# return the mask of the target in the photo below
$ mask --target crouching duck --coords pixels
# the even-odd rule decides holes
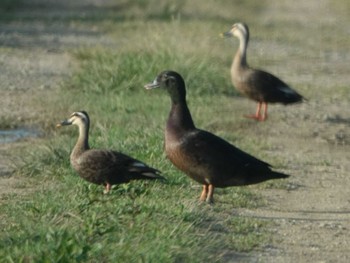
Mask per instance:
[[[166,89],[170,96],[172,104],[165,131],[165,151],[167,156],[174,165],[194,180],[203,185],[203,189],[200,197],[200,201],[213,202],[214,187],[219,187],[240,186],[254,184],[271,179],[284,178],[289,176],[282,173],[272,171],[269,164],[260,160],[237,148],[221,138],[211,133],[196,128],[193,121],[186,102],[186,92],[184,80],[178,73],[171,71],[164,71],[158,75],[152,83],[145,85],[145,89],[161,88]]]
[[[267,72],[260,70],[251,68],[248,66],[246,57],[249,38],[249,30],[247,25],[243,23],[235,23],[228,32],[222,34],[222,36],[229,37],[236,36],[239,40],[239,48],[235,54],[231,68],[231,79],[234,86],[244,95],[258,103],[257,106],[256,113],[252,115],[247,115],[246,117],[254,119],[258,121],[265,121],[267,118],[267,107],[268,103],[275,103],[290,104],[300,102],[304,99],[300,94],[291,88],[284,82],[275,76]],[[261,108],[263,112],[261,115]]]
[[[131,180],[144,179],[164,179],[158,170],[153,168],[138,160],[116,151],[100,149],[90,149],[88,140],[90,121],[88,114],[84,111],[79,111],[71,114],[69,119],[65,120],[56,126],[59,127],[69,125],[77,125],[79,128],[79,136],[70,156],[70,161],[74,170],[85,180],[95,184],[104,185],[105,187],[104,193],[108,193],[110,190],[112,185],[117,184],[126,183]]]

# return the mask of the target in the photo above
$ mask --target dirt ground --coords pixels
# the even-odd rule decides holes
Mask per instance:
[[[350,180],[348,173],[350,169],[349,155],[350,147],[350,117],[349,94],[338,94],[324,99],[320,96],[288,110],[278,105],[270,107],[272,117],[267,121],[276,121],[279,127],[272,130],[269,125],[262,124],[258,138],[267,140],[269,145],[277,145],[268,153],[285,161],[284,166],[289,168],[285,172],[291,173],[287,189],[257,189],[267,201],[264,207],[257,209],[236,209],[232,212],[241,216],[261,218],[272,222],[273,241],[269,246],[248,255],[242,255],[241,262],[350,262],[350,196],[349,192]],[[63,79],[70,75],[75,65],[67,51],[71,48],[87,45],[113,45],[113,40],[97,28],[69,27],[52,22],[48,24],[34,20],[26,24],[17,20],[0,24],[0,98],[0,120],[12,119],[20,124],[34,119],[37,113],[31,111],[30,96],[37,96],[41,91],[49,92],[59,86]],[[329,65],[318,63],[303,63],[302,68],[315,67],[320,69],[318,74],[314,69],[312,75],[306,72],[290,74],[289,82],[302,84],[310,81],[316,86],[345,86],[350,83],[349,65],[350,51],[349,46],[346,53],[335,50],[332,54],[321,54],[318,61],[327,60]],[[265,14],[267,20],[272,16],[285,16],[285,19],[292,19],[301,25],[315,26],[312,21],[333,22],[340,18],[338,13],[329,9],[332,1],[302,0],[289,3],[285,1],[275,1]],[[87,13],[98,1],[81,1],[29,0],[25,8],[17,10],[19,16],[39,12],[47,16],[75,12],[75,7],[85,8]],[[0,144],[0,194],[24,190],[17,187],[18,179],[10,176],[12,169],[10,165],[13,157],[8,153],[27,144],[34,143],[39,139],[30,139],[23,142]],[[244,99],[237,99],[235,105],[248,111],[254,109],[254,103]],[[268,70],[285,75],[282,69],[271,66]],[[348,38],[350,34],[349,29],[344,29]],[[237,259],[231,260],[227,262],[237,262]],[[29,8],[30,2],[34,5]]]

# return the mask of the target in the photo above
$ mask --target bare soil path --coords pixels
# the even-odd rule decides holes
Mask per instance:
[[[291,176],[286,190],[267,189],[258,191],[268,200],[266,207],[252,210],[241,210],[235,211],[242,216],[257,217],[273,223],[273,242],[258,255],[256,261],[273,262],[350,262],[350,195],[349,191],[350,183],[350,117],[349,68],[350,48],[343,43],[349,38],[350,32],[348,28],[349,20],[345,14],[350,11],[350,5],[338,6],[332,1],[273,1],[262,16],[267,25],[270,21],[293,24],[297,26],[304,44],[299,46],[294,51],[303,55],[290,56],[287,66],[270,67],[271,71],[280,74],[293,83],[294,87],[309,85],[312,96],[309,101],[288,111],[288,116],[279,113],[279,106],[272,106],[276,119],[272,120],[276,129],[266,128],[259,138],[277,146],[271,151],[271,155],[281,156]],[[263,55],[274,57],[280,52],[288,53],[283,46],[276,46],[266,49],[269,53]]]
[[[109,46],[113,45],[114,41],[96,27],[70,24],[69,17],[77,17],[83,19],[93,16],[103,18],[104,8],[110,7],[110,1],[103,1],[103,5],[100,5],[100,1],[92,0],[77,1],[37,0],[28,0],[16,5],[16,0],[14,7],[9,9],[12,14],[7,21],[5,17],[0,24],[0,129],[35,126],[35,119],[39,118],[41,112],[37,112],[36,101],[32,99],[38,96],[55,96],[54,90],[75,70],[75,64],[69,52],[73,48],[100,45]],[[28,145],[38,143],[34,137],[12,143],[0,143],[0,194],[5,194],[10,192],[23,191],[22,187],[17,187],[20,182],[14,177],[9,176],[13,170],[13,153]]]
[[[291,21],[298,27],[305,40],[305,46],[285,48],[285,43],[271,47],[264,41],[251,44],[252,53],[261,51],[260,56],[268,56],[273,60],[279,56],[290,56],[287,66],[276,63],[266,69],[281,76],[296,87],[310,85],[310,89],[317,89],[308,103],[292,108],[287,112],[279,106],[271,106],[271,119],[259,126],[259,134],[253,129],[247,132],[247,136],[254,136],[276,147],[266,150],[269,155],[285,161],[286,172],[292,174],[286,189],[256,189],[267,199],[266,206],[255,210],[236,209],[232,212],[243,216],[261,218],[272,222],[273,242],[267,247],[241,258],[243,262],[350,262],[350,193],[349,159],[350,145],[350,97],[347,88],[350,82],[349,66],[350,54],[350,46],[343,44],[343,38],[349,38],[349,11],[337,6],[335,1],[300,0],[296,1],[274,1],[261,13],[261,22],[268,26],[278,20],[282,25]],[[78,15],[85,16],[99,8],[103,11],[105,7],[96,0],[77,1],[55,0],[27,0],[25,5],[16,11],[19,19],[0,23],[0,119],[1,123],[15,121],[15,125],[30,124],[39,113],[34,111],[29,98],[45,91],[49,93],[60,85],[63,79],[70,75],[75,66],[67,51],[71,48],[87,45],[113,45],[113,40],[97,28],[63,24],[49,19],[55,17],[64,22],[65,16]],[[30,140],[8,144],[0,144],[0,194],[22,190],[16,187],[18,179],[9,176],[12,170],[10,152],[36,141]],[[236,105],[246,111],[253,110],[253,103],[246,100],[237,99]],[[308,37],[308,31],[318,31],[316,38]],[[20,18],[38,15],[40,19],[24,20]],[[323,50],[323,42],[329,45]],[[296,59],[291,56],[297,52]],[[103,3],[108,6],[108,0]]]

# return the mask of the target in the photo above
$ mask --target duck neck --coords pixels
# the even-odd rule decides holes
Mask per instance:
[[[170,111],[167,123],[167,130],[169,130],[176,133],[176,134],[180,134],[187,131],[195,129],[195,126],[191,116],[191,114],[187,106],[186,101],[182,101],[178,102],[173,102],[172,104],[171,111]]]
[[[89,146],[88,139],[89,127],[85,125],[80,125],[79,128],[79,136],[77,141],[72,151],[71,156],[71,160],[75,160],[74,159],[79,157],[82,153],[90,148]]]
[[[247,62],[246,54],[247,50],[248,42],[248,37],[240,36],[239,39],[239,48],[236,53],[233,60],[232,69],[236,70],[248,67]]]

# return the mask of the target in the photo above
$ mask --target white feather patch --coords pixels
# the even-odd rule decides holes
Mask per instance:
[[[280,88],[278,89],[284,93],[288,96],[289,95],[294,95],[296,94],[295,91],[294,91],[288,87],[278,87]]]
[[[143,168],[148,167],[146,165],[140,162],[134,162],[129,169],[129,171],[134,172],[138,172],[140,168]]]
[[[155,176],[155,173],[149,172],[145,172],[147,173],[142,173],[143,175],[153,177]]]
[[[143,163],[139,162],[134,162],[132,165],[132,166],[137,167],[145,167],[147,166]]]

